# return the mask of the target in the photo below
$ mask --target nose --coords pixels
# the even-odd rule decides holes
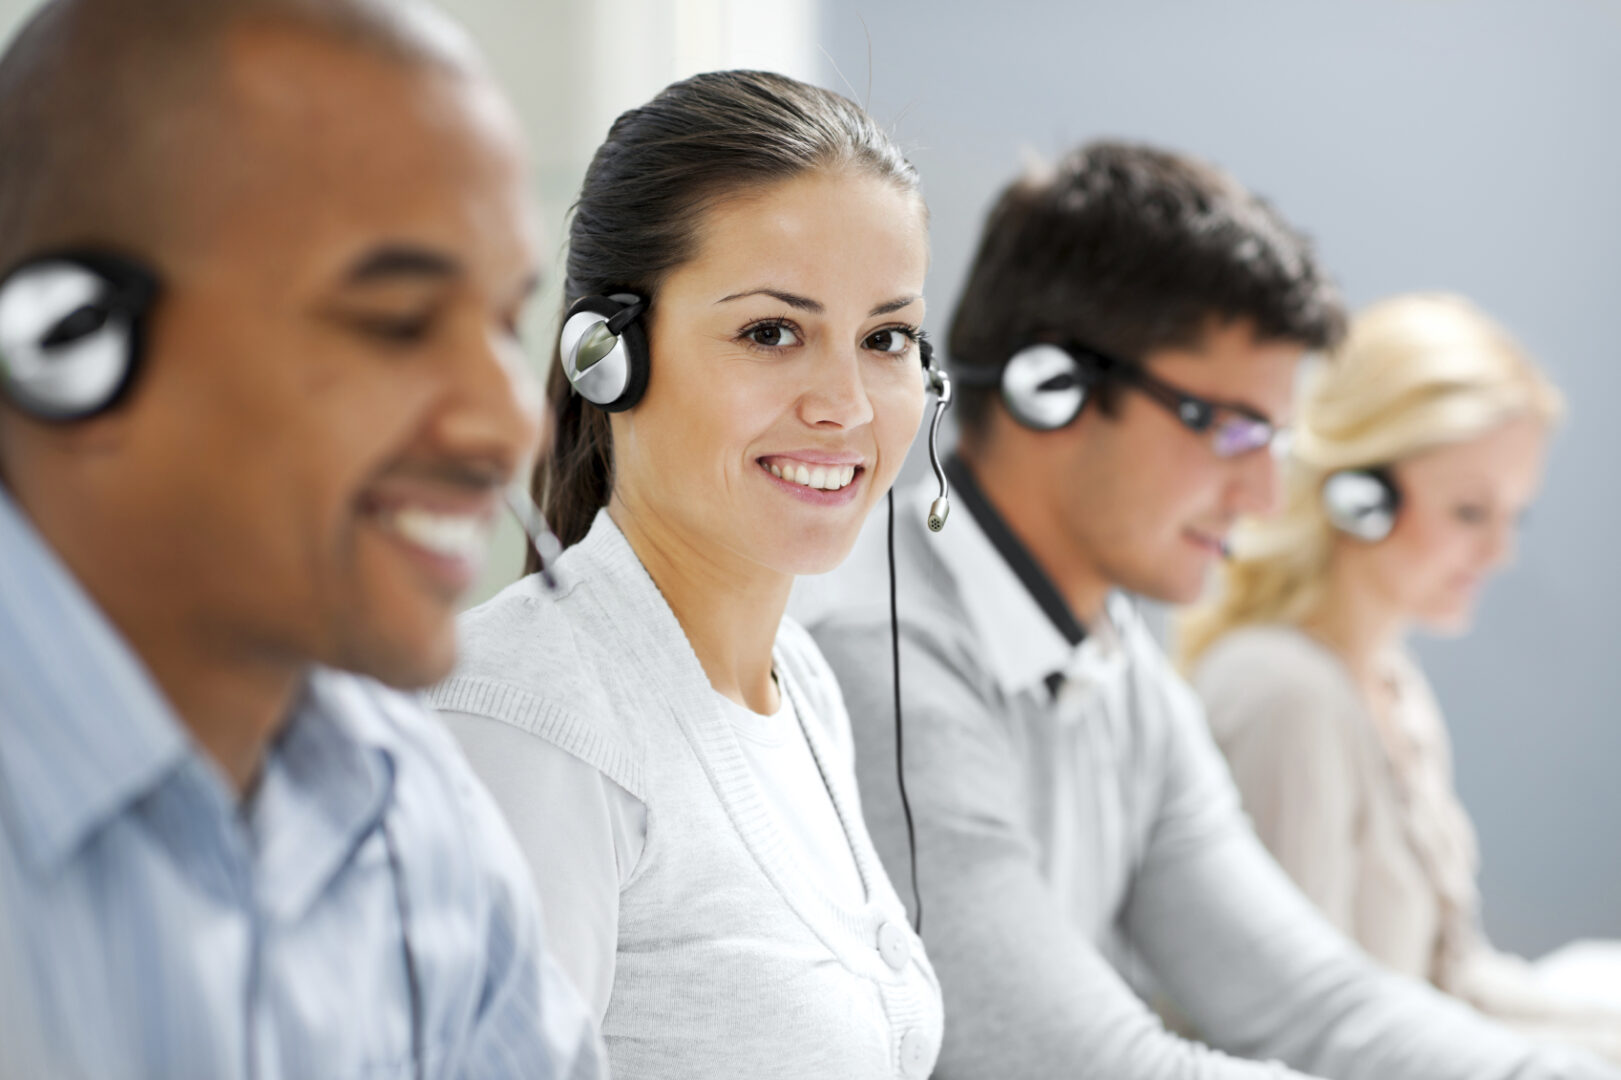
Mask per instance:
[[[453,390],[438,423],[438,436],[444,448],[461,456],[484,458],[499,466],[508,479],[536,454],[542,431],[542,389],[519,344],[502,328],[492,328],[471,336],[468,344],[448,358]]]
[[[1231,463],[1236,471],[1233,481],[1233,504],[1238,512],[1261,516],[1269,515],[1279,510],[1281,491],[1280,464],[1273,454],[1263,448],[1244,455]]]
[[[812,360],[799,401],[799,415],[810,426],[828,428],[856,428],[870,422],[874,415],[861,365],[862,359],[856,350],[840,347]]]

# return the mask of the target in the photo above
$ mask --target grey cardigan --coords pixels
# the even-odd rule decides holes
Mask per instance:
[[[776,673],[795,703],[852,850],[869,899],[855,908],[837,902],[793,860],[762,798],[735,733],[672,611],[618,529],[604,511],[586,538],[560,559],[561,594],[552,598],[527,578],[462,617],[463,659],[456,673],[431,694],[437,708],[499,721],[585,763],[645,807],[645,834],[620,886],[617,952],[602,1030],[618,1080],[730,1077],[843,1078],[926,1077],[938,1052],[942,1022],[938,984],[865,830],[849,756],[848,721],[837,686],[810,637],[792,621],[782,623],[775,646]],[[588,808],[546,801],[524,800],[524,820],[510,820],[515,832],[559,829],[587,843],[613,846],[613,838],[579,824]]]

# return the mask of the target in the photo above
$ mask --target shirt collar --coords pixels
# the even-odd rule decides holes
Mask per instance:
[[[932,540],[950,571],[998,682],[1010,694],[1044,684],[1050,676],[1067,672],[1087,640],[1085,630],[1045,572],[986,497],[966,463],[953,454],[944,465],[954,493],[967,513],[956,518]]]
[[[90,835],[179,772],[188,759],[203,764],[186,730],[136,655],[5,492],[0,491],[0,665],[0,822],[8,826],[37,871],[48,873],[72,856]],[[416,708],[409,700],[349,674],[313,668],[302,697],[269,754],[248,814],[270,911],[289,920],[308,908],[379,822],[391,803],[399,729],[390,708]],[[221,782],[219,806],[230,812],[236,804]]]
[[[248,822],[257,852],[261,902],[271,917],[290,922],[299,918],[327,888],[390,810],[396,780],[398,733],[387,712],[390,696],[360,677],[316,668],[291,719],[266,758],[263,775],[249,808]]]
[[[67,858],[93,830],[169,775],[187,755],[189,740],[170,706],[136,655],[4,490],[0,488],[0,703],[0,814],[33,865],[43,872]]]

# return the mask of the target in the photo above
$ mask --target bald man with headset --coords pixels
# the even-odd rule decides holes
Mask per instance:
[[[402,690],[434,683],[453,664],[455,602],[474,577],[502,490],[536,447],[538,407],[512,331],[536,273],[523,161],[513,116],[458,29],[416,3],[322,0],[57,0],[43,6],[0,58],[0,860],[0,1076],[24,1078],[598,1077],[599,1048],[581,1004],[546,956],[530,877],[499,815],[447,737]]]

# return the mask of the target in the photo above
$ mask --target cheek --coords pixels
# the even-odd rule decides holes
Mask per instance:
[[[1443,520],[1409,515],[1400,518],[1398,528],[1378,552],[1382,575],[1392,586],[1397,595],[1416,599],[1443,588],[1448,580],[1468,562],[1469,538],[1460,530]]]
[[[925,416],[929,404],[920,377],[916,380],[900,379],[890,380],[869,390],[881,485],[887,487],[898,472]]]
[[[1127,498],[1153,516],[1155,524],[1163,531],[1179,532],[1191,526],[1213,527],[1218,523],[1206,520],[1219,511],[1225,480],[1220,464],[1204,447],[1194,443],[1190,449],[1175,444],[1193,442],[1171,436],[1158,446],[1145,447],[1142,454],[1129,458],[1119,474],[1119,482]]]
[[[758,373],[742,369],[717,379],[668,379],[648,393],[641,404],[615,420],[624,426],[624,442],[616,442],[622,452],[617,482],[644,487],[653,479],[656,490],[670,490],[669,478],[679,476],[683,481],[676,486],[687,500],[725,491],[728,476],[752,465],[750,453],[779,420],[786,407],[783,394]]]

